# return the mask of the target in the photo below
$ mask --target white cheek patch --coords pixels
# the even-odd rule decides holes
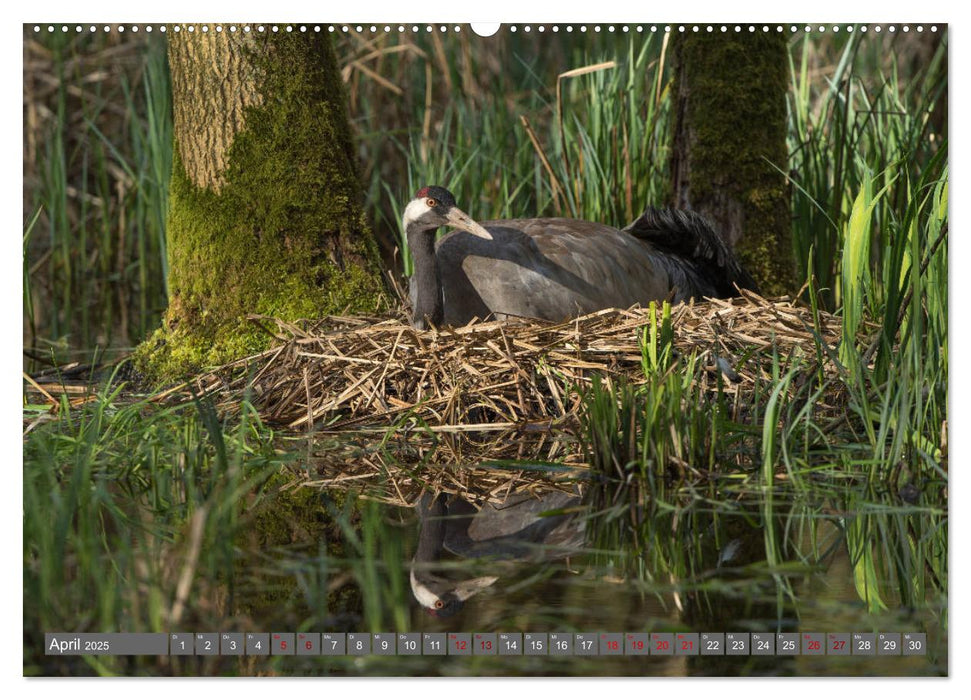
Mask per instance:
[[[425,203],[425,199],[415,199],[408,204],[403,214],[403,225],[406,230],[410,224],[428,212],[429,208]]]
[[[412,590],[415,597],[421,605],[427,608],[434,608],[439,599],[437,595],[431,591],[423,584],[417,580],[413,570],[410,575],[410,581]]]

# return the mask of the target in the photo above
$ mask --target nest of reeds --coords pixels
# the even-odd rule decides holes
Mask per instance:
[[[322,478],[312,483],[326,487],[353,486],[394,476],[388,499],[401,502],[412,500],[415,490],[429,486],[479,499],[497,499],[504,491],[548,483],[550,472],[584,467],[583,452],[562,438],[574,434],[583,393],[593,380],[645,382],[645,329],[661,325],[661,310],[635,307],[627,310],[609,309],[561,323],[496,321],[428,332],[414,330],[402,314],[379,317],[330,317],[302,325],[259,316],[250,318],[280,341],[268,350],[197,378],[196,389],[224,396],[227,411],[245,393],[265,421],[297,431],[314,431]],[[692,355],[707,371],[697,374],[703,390],[719,388],[738,404],[744,403],[758,382],[772,380],[773,363],[797,353],[814,358],[820,346],[834,347],[839,338],[839,319],[784,299],[767,299],[748,293],[742,298],[675,305],[670,311],[671,340],[677,354]],[[837,371],[827,350],[813,369],[831,375]],[[428,464],[474,465],[457,471],[413,469]],[[341,434],[337,452],[325,446],[327,435]],[[380,435],[381,449],[368,451],[375,435]],[[513,460],[535,460],[534,470]],[[349,433],[371,436],[356,443]]]
[[[635,307],[626,310],[608,309],[560,323],[496,321],[425,332],[414,329],[401,314],[388,317],[328,317],[304,326],[259,316],[249,317],[281,341],[272,348],[198,378],[201,389],[238,395],[246,388],[264,420],[299,430],[312,426],[329,431],[387,428],[407,417],[440,432],[499,431],[557,424],[575,417],[581,390],[597,375],[603,378],[622,377],[636,383],[644,380],[643,352],[644,330],[661,311]],[[821,311],[814,322],[812,309],[796,305],[786,298],[768,300],[748,292],[741,298],[674,305],[671,311],[674,347],[682,354],[696,353],[701,363],[711,371],[701,381],[714,381],[719,373],[727,380],[722,389],[734,395],[743,395],[756,379],[770,379],[773,354],[781,358],[816,346],[817,340],[833,348],[839,339],[840,320]]]

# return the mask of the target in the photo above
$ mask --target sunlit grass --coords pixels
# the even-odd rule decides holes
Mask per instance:
[[[172,152],[171,96],[164,38],[156,37],[127,45],[112,44],[103,34],[75,37],[58,33],[46,39],[48,67],[56,87],[47,101],[53,108],[29,112],[44,115],[29,126],[40,131],[36,162],[27,173],[25,221],[36,214],[38,220],[29,240],[25,240],[25,303],[32,321],[24,344],[40,357],[50,360],[52,351],[58,361],[82,358],[98,347],[132,347],[156,327],[166,303],[165,221]],[[123,56],[140,64],[134,83],[114,62]],[[41,89],[50,83],[38,80]]]
[[[941,623],[947,625],[948,136],[933,123],[947,88],[946,43],[905,82],[877,44],[858,33],[835,42],[835,66],[822,77],[814,73],[819,51],[808,34],[792,42],[788,163],[773,163],[792,181],[793,251],[812,309],[841,315],[844,341],[834,350],[819,341],[799,356],[775,358],[770,379],[760,379],[745,406],[730,404],[721,386],[703,393],[699,357],[677,353],[666,305],[642,331],[643,383],[595,383],[585,392],[579,432],[593,470],[590,556],[606,571],[630,575],[646,596],[681,595],[686,619],[701,607],[718,619],[721,593],[734,585],[767,609],[758,614],[777,621],[795,614],[799,583],[828,562],[835,546],[848,550],[857,597],[870,613],[943,601]],[[24,473],[25,636],[52,629],[170,631],[176,619],[217,624],[231,607],[204,606],[245,596],[280,589],[299,603],[301,628],[318,629],[345,609],[359,613],[358,630],[406,630],[410,625],[405,552],[383,508],[363,500],[307,506],[336,524],[330,538],[307,543],[290,568],[281,569],[263,541],[236,546],[256,506],[275,503],[265,483],[297,459],[298,449],[283,449],[248,405],[233,421],[222,420],[204,399],[174,408],[134,399],[114,381],[83,407],[25,406]],[[399,225],[402,205],[421,184],[442,184],[453,190],[461,207],[479,219],[564,214],[624,226],[647,204],[665,203],[672,114],[666,47],[661,36],[599,39],[596,48],[569,52],[550,46],[561,67],[550,71],[525,42],[510,40],[502,74],[486,87],[475,83],[477,73],[490,74],[487,57],[470,50],[438,51],[435,37],[373,59],[408,93],[400,96],[352,74],[351,113],[364,154],[383,154],[364,165],[369,212],[377,230],[399,238],[406,275],[411,271]],[[117,94],[84,101],[79,118],[69,92],[85,48],[55,37],[50,47],[59,86],[38,158],[37,183],[24,218],[25,345],[41,354],[133,343],[155,326],[164,303],[166,191],[171,163],[171,111],[164,45],[151,42],[141,57],[140,80],[117,82]],[[125,115],[117,134],[101,127],[110,104],[120,104]],[[179,585],[186,579],[206,588],[194,609]],[[843,416],[821,416],[817,404],[836,394]],[[238,570],[242,557],[259,555],[264,569]],[[826,380],[820,368],[825,360],[839,363],[839,378]],[[88,672],[124,671],[121,661],[104,661]],[[381,125],[383,113],[400,119],[392,131]]]
[[[24,410],[34,421],[24,447],[24,631],[41,645],[44,631],[89,631],[164,632],[187,623],[196,616],[220,619],[226,610],[209,610],[215,591],[231,582],[235,538],[247,494],[259,494],[262,484],[291,458],[274,453],[271,434],[246,405],[232,427],[219,421],[210,403],[201,399],[190,405],[163,407],[125,397],[125,384],[110,380],[93,390],[89,401],[73,409],[66,399],[51,417],[47,406]],[[96,671],[119,670],[119,659],[107,659]]]

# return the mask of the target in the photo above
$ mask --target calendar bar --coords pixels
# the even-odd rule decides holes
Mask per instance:
[[[564,632],[379,633],[283,632],[262,633],[208,632],[170,633],[45,633],[45,654],[62,656],[81,655],[262,656],[574,656],[621,656],[634,660],[646,656],[822,656],[847,657],[923,656],[927,654],[927,634],[912,632],[848,633],[792,632],[717,632],[617,632],[568,633]]]

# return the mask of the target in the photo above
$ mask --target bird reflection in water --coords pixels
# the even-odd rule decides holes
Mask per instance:
[[[487,503],[479,510],[461,497],[444,494],[434,495],[425,492],[416,507],[420,521],[419,543],[411,565],[410,582],[414,597],[431,614],[437,617],[447,617],[457,613],[468,599],[496,583],[498,576],[491,576],[455,581],[433,572],[446,553],[465,558],[539,562],[565,558],[583,548],[585,537],[585,524],[579,495],[560,492],[552,492],[538,497],[532,494],[512,494],[501,506]]]

